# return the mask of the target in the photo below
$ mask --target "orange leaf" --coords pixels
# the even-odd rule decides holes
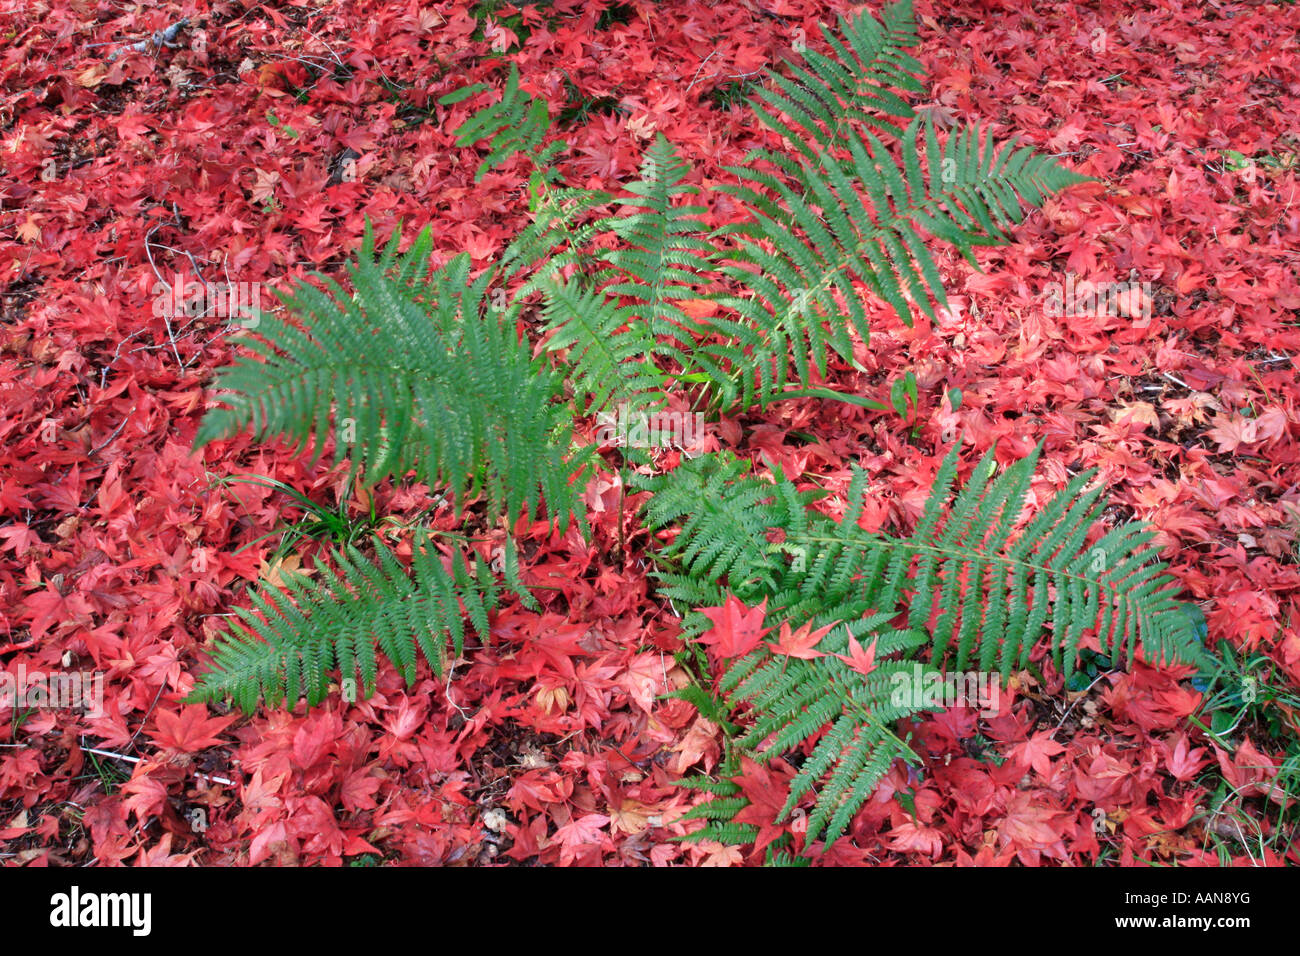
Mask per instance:
[[[814,649],[824,635],[836,625],[832,624],[811,632],[811,621],[792,632],[788,623],[782,623],[778,644],[768,644],[776,654],[808,660],[826,655]]]
[[[769,630],[761,627],[765,614],[766,599],[754,609],[750,609],[735,597],[729,594],[723,607],[701,608],[701,612],[714,623],[714,628],[700,637],[701,642],[711,646],[720,658],[731,658],[745,655],[758,646],[762,638]]]
[[[872,642],[869,648],[864,650],[858,641],[850,635],[849,642],[849,656],[841,655],[834,655],[845,662],[854,670],[863,676],[867,676],[875,670],[875,659],[878,642],[878,638]]]
[[[716,301],[708,299],[689,299],[679,301],[677,305],[687,316],[693,319],[699,319],[712,316],[717,313],[718,306]]]

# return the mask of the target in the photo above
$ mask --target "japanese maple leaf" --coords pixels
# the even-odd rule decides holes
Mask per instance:
[[[12,551],[16,556],[20,556],[30,548],[40,546],[43,542],[39,535],[32,531],[26,523],[17,522],[0,530],[0,538],[4,538],[7,542],[2,548]]]
[[[1186,734],[1180,734],[1167,759],[1167,767],[1177,780],[1186,781],[1193,779],[1203,766],[1209,762],[1209,758],[1202,755],[1206,753],[1205,748],[1189,747],[1188,739]]]
[[[775,654],[808,660],[827,655],[822,652],[816,651],[815,647],[825,635],[834,627],[834,623],[816,631],[811,631],[811,622],[806,623],[792,632],[787,621],[781,627],[778,643],[768,645]]]
[[[149,733],[150,737],[164,747],[184,753],[191,753],[222,743],[216,736],[237,718],[207,717],[207,708],[201,705],[183,707],[179,713],[159,712],[157,719],[157,730]]]
[[[284,822],[280,821],[263,827],[256,834],[251,841],[249,849],[249,863],[254,866],[268,858],[274,850],[276,844],[282,844],[287,842],[288,838],[287,830]]]
[[[519,37],[506,26],[496,23],[489,17],[484,27],[484,37],[490,41],[492,50],[498,53],[502,53],[519,44]]]
[[[758,827],[760,831],[755,840],[754,854],[759,854],[769,844],[783,835],[787,827],[777,822],[785,802],[788,780],[774,779],[771,766],[759,763],[746,756],[741,756],[741,775],[732,779],[740,788],[750,803],[733,817],[733,822],[751,824]]]
[[[1008,802],[1006,817],[996,827],[1003,846],[1010,845],[1017,849],[1060,850],[1063,854],[1062,835],[1066,814],[1042,804],[1034,794],[1027,792],[1020,792]]]
[[[855,671],[865,677],[875,670],[875,659],[878,642],[878,638],[872,642],[869,648],[864,650],[860,644],[854,637],[850,636],[849,641],[849,655],[834,655],[846,663]]]
[[[1215,426],[1206,430],[1205,435],[1218,443],[1217,452],[1228,453],[1235,451],[1239,446],[1253,444],[1257,439],[1257,424],[1254,420],[1238,416],[1215,416]]]
[[[1216,747],[1215,754],[1226,781],[1243,796],[1263,795],[1267,794],[1272,796],[1274,789],[1269,781],[1276,773],[1276,767],[1271,759],[1259,752],[1247,736],[1231,756],[1223,750]]]
[[[704,844],[716,848],[701,862],[700,867],[731,867],[743,865],[744,856],[740,848],[735,846],[728,846],[720,844]]]
[[[601,844],[603,835],[603,828],[610,823],[610,818],[604,814],[588,813],[558,828],[555,837],[562,845],[562,858],[571,858],[575,855],[574,851],[586,844]]]
[[[384,782],[380,778],[371,774],[369,766],[346,775],[342,781],[339,792],[340,799],[345,809],[353,812],[376,809],[377,805],[373,797]]]
[[[1071,121],[1061,127],[1048,141],[1050,147],[1055,150],[1062,150],[1078,142],[1086,131],[1086,127]]]
[[[1289,421],[1286,412],[1280,408],[1270,407],[1261,410],[1253,420],[1256,427],[1256,434],[1259,441],[1273,440],[1282,437],[1286,431]]]
[[[166,785],[147,774],[139,774],[122,785],[122,793],[130,794],[125,801],[126,808],[135,814],[138,820],[144,821],[153,816],[161,815],[167,802],[168,794]]]
[[[1013,747],[1008,756],[1023,766],[1032,766],[1035,771],[1043,776],[1050,776],[1052,766],[1051,757],[1061,754],[1065,748],[1053,739],[1052,731],[1043,731],[1034,735],[1028,740]]]
[[[50,585],[43,591],[29,595],[25,600],[26,608],[33,612],[30,627],[30,633],[33,638],[43,637],[51,625],[67,621],[78,620],[93,613],[93,609],[82,595],[76,591],[64,596],[57,587]]]
[[[694,723],[683,739],[672,749],[676,756],[672,764],[674,774],[683,774],[687,768],[699,761],[704,760],[706,770],[715,763],[719,754],[719,746],[717,740],[718,726],[700,716]]]
[[[888,848],[896,852],[925,854],[935,861],[942,855],[943,845],[942,832],[937,829],[910,822],[906,822],[893,827],[889,833]]]
[[[723,607],[706,607],[699,610],[714,623],[714,628],[700,637],[701,642],[712,647],[719,658],[731,658],[743,656],[756,648],[769,629],[762,629],[762,623],[765,615],[766,599],[752,610],[729,593]]]
[[[404,697],[392,715],[385,723],[385,728],[396,740],[401,741],[408,739],[424,722],[425,717],[423,701],[412,705]]]
[[[321,715],[310,718],[303,723],[294,734],[292,746],[292,754],[295,765],[304,770],[310,769],[328,753],[335,740],[342,736],[342,723],[337,716],[327,712]]]
[[[127,141],[139,138],[144,133],[151,129],[146,114],[137,111],[135,107],[128,107],[112,124],[116,129],[120,140]]]
[[[136,866],[161,867],[185,867],[193,865],[193,858],[196,851],[175,854],[171,854],[172,833],[164,833],[159,842],[153,847],[146,847],[142,846],[136,859]]]

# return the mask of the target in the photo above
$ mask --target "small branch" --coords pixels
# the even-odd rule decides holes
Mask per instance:
[[[687,88],[686,93],[689,93],[696,83],[703,68],[712,57],[716,54],[717,50],[711,51],[699,65],[690,84]]]
[[[1098,675],[1080,695],[1073,701],[1056,726],[1053,732],[1059,731],[1067,719],[1076,707],[1080,700],[1083,700],[1096,684],[1104,678],[1116,671],[1107,671]]]
[[[182,375],[184,375],[186,367],[179,354],[171,321],[169,310],[165,308],[163,315],[170,345]],[[151,267],[159,282],[165,285],[169,285],[163,277],[154,260],[150,244],[150,240],[155,232],[163,225],[160,221],[147,233],[144,241],[145,251]]]
[[[130,418],[130,416],[136,410],[134,405],[117,427],[108,438],[95,447],[88,453],[88,457],[92,457],[96,455],[116,439],[118,435],[122,432]]]
[[[133,52],[145,52],[165,46],[169,48],[174,48],[180,46],[175,41],[178,34],[189,26],[190,22],[188,18],[183,18],[163,30],[154,33],[150,38],[133,43],[110,54],[107,60],[111,63],[121,56]]]
[[[143,758],[83,746],[79,748],[84,752],[136,764],[143,762]],[[214,776],[195,771],[194,776],[224,786],[235,786],[234,782],[222,777]]]

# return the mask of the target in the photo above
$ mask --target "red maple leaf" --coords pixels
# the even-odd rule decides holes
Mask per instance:
[[[1062,841],[1062,831],[1067,814],[1043,804],[1035,794],[1027,792],[1019,792],[1009,800],[1006,815],[996,828],[1002,844],[1012,846],[1018,850],[1031,850],[1046,851],[1059,858],[1064,855]]]
[[[894,826],[888,836],[888,845],[891,850],[902,853],[915,853],[928,855],[932,860],[937,860],[943,852],[943,833],[938,829],[911,822],[906,822]]]
[[[777,822],[784,805],[788,788],[786,780],[775,779],[771,765],[761,764],[745,756],[741,756],[741,774],[733,779],[750,803],[733,817],[733,822],[751,824],[760,828],[756,838],[754,852],[761,853],[766,846],[783,835],[788,830],[785,825]]]
[[[216,735],[235,721],[235,717],[207,717],[207,708],[201,705],[183,707],[179,713],[160,711],[157,717],[157,730],[147,734],[162,746],[184,753],[191,753],[222,743]]]
[[[1009,757],[1023,767],[1031,767],[1042,776],[1050,776],[1052,766],[1051,757],[1063,753],[1065,748],[1054,740],[1051,731],[1043,731],[1034,735],[1028,740],[1013,747],[1009,753]]]
[[[702,607],[700,611],[714,623],[714,628],[699,637],[701,642],[712,647],[717,656],[724,659],[743,656],[757,647],[763,637],[769,630],[761,627],[765,615],[766,599],[752,610],[729,593],[723,607]]]
[[[781,627],[778,643],[768,645],[775,654],[808,660],[827,655],[814,649],[822,637],[834,627],[834,623],[815,631],[811,631],[811,622],[808,622],[792,632],[787,621]]]
[[[875,659],[878,642],[878,637],[865,651],[855,637],[849,636],[849,655],[834,655],[846,663],[854,670],[863,676],[867,676],[875,670]]]
[[[1205,748],[1189,747],[1188,739],[1186,734],[1180,734],[1170,751],[1167,764],[1169,771],[1177,780],[1186,781],[1193,779],[1205,764],[1209,763]]]

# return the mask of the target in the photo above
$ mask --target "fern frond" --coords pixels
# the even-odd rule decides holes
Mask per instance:
[[[595,258],[589,248],[595,236],[604,231],[603,218],[592,216],[595,210],[610,203],[613,197],[604,191],[552,186],[544,172],[535,172],[530,183],[530,212],[533,218],[502,253],[495,268],[494,279],[501,290],[521,275],[531,276],[510,293],[509,317],[513,317],[527,297],[538,290],[541,283],[553,281],[554,274],[578,265],[576,279],[583,280]]]
[[[570,384],[579,399],[579,410],[594,414],[600,413],[614,400],[628,400],[641,393],[657,393],[663,390],[668,380],[651,359],[659,349],[648,325],[636,320],[631,309],[620,307],[602,291],[583,291],[574,284],[552,281],[541,286],[546,299],[544,318],[549,337],[545,340],[548,350],[565,352]]]
[[[829,349],[852,362],[851,329],[865,342],[870,332],[860,286],[886,302],[910,326],[912,302],[933,319],[935,304],[947,306],[940,275],[923,233],[951,242],[974,263],[971,247],[1006,242],[1004,228],[1021,220],[1021,199],[1037,205],[1057,190],[1085,180],[1049,159],[1010,145],[998,149],[977,127],[953,133],[941,148],[929,117],[917,116],[901,137],[901,166],[871,129],[851,127],[839,131],[847,156],[824,151],[806,162],[763,150],[750,154],[767,165],[729,167],[741,184],[719,187],[737,196],[750,209],[753,219],[718,231],[739,238],[739,247],[723,270],[749,294],[722,299],[757,335],[738,336],[724,347],[727,358],[748,347],[753,365],[765,378],[751,395],[762,402],[782,389],[792,369],[805,382],[814,367],[824,376]]]
[[[622,242],[617,247],[603,251],[599,259],[608,267],[598,273],[595,280],[606,294],[619,297],[632,304],[633,314],[645,324],[652,335],[676,344],[680,348],[689,348],[691,341],[688,333],[696,324],[675,303],[700,296],[696,287],[715,252],[698,217],[708,212],[703,206],[677,205],[677,199],[699,191],[683,182],[690,168],[661,133],[648,149],[640,171],[641,178],[625,187],[630,196],[621,200],[627,211],[604,222]]]
[[[403,291],[413,299],[419,300],[428,296],[433,288],[430,282],[430,258],[433,247],[432,231],[428,229],[421,230],[405,252],[401,252],[402,228],[396,227],[382,250],[378,250],[372,224],[368,216],[365,221],[361,247],[357,258],[368,262],[373,261],[376,269],[385,273],[395,287]]]
[[[1095,472],[1079,474],[1022,531],[1016,531],[1040,449],[991,478],[997,462],[990,450],[957,496],[950,493],[958,462],[955,449],[943,461],[915,532],[905,539],[867,532],[857,526],[865,492],[865,475],[856,469],[849,490],[849,508],[839,523],[806,508],[819,493],[797,491],[791,482],[767,483],[747,474],[745,464],[721,455],[702,456],[661,477],[636,479],[636,486],[655,493],[645,506],[645,523],[654,530],[677,524],[682,530],[658,555],[669,568],[656,575],[686,598],[713,600],[730,592],[752,606],[766,599],[771,621],[812,621],[819,627],[836,620],[855,621],[872,608],[881,613],[863,633],[875,633],[906,603],[908,630],[929,632],[935,660],[953,649],[955,667],[998,665],[1004,679],[1021,663],[1050,620],[1053,652],[1066,670],[1073,666],[1082,632],[1095,628],[1104,648],[1115,655],[1131,644],[1155,662],[1199,662],[1203,653],[1197,632],[1154,550],[1144,547],[1154,534],[1133,522],[1113,529],[1089,546],[1085,538],[1101,516],[1100,487],[1087,488]],[[770,547],[774,532],[784,539],[777,548]]]
[[[512,293],[510,310],[518,310],[527,297],[540,291],[546,302],[545,317],[552,351],[568,350],[568,361],[573,367],[572,384],[585,413],[599,413],[617,399],[655,408],[673,379],[655,363],[661,357],[688,371],[696,368],[693,334],[698,327],[677,303],[697,297],[702,271],[714,254],[698,217],[705,208],[680,203],[681,198],[698,191],[683,182],[690,169],[661,134],[648,149],[637,180],[626,186],[619,213],[579,224],[580,218],[614,197],[580,190],[552,190],[543,176],[534,176],[536,219],[507,251],[499,271],[502,281],[522,272],[534,272]],[[620,241],[615,248],[595,248],[594,238],[610,232]],[[726,375],[706,364],[705,378],[711,369],[721,382]],[[559,278],[573,266],[579,267],[566,279]]]
[[[795,855],[786,849],[777,849],[773,846],[768,846],[766,859],[764,865],[768,867],[795,868],[803,868],[811,866],[811,860],[805,857]]]
[[[719,726],[729,733],[733,732],[737,729],[727,718],[727,714],[723,706],[708,693],[699,684],[691,683],[661,696],[665,698],[683,700],[693,705],[702,717]]]
[[[573,388],[590,396],[589,413],[599,413],[616,399],[656,408],[663,392],[675,380],[655,363],[657,358],[676,363],[680,370],[690,371],[698,364],[694,359],[694,335],[697,325],[677,303],[700,296],[701,271],[714,255],[698,217],[705,212],[704,207],[680,204],[682,198],[698,191],[683,182],[690,169],[661,134],[648,149],[637,180],[627,185],[620,213],[597,220],[579,236],[570,237],[570,249],[594,233],[611,232],[620,240],[617,246],[592,253],[592,269],[581,281],[570,279],[564,282],[540,275],[519,289],[519,297],[537,289],[546,296],[551,349],[570,349],[569,361],[574,367]],[[551,276],[568,263],[553,259],[546,267]],[[726,380],[721,370],[714,370],[718,380]]]
[[[726,820],[709,820],[704,827],[687,834],[671,838],[674,842],[693,843],[714,842],[726,845],[741,845],[754,842],[758,835],[760,829],[752,824],[736,823]],[[695,808],[681,819],[704,819],[700,816],[689,816],[699,808]],[[714,806],[715,801],[710,801],[700,806]],[[736,807],[731,813],[737,812],[741,807]]]
[[[896,91],[924,92],[917,77],[924,71],[919,62],[904,51],[919,44],[911,0],[903,0],[885,7],[880,22],[864,11],[852,20],[838,19],[838,35],[823,26],[820,31],[832,52],[830,56],[808,48],[802,54],[806,67],[786,62],[790,77],[768,71],[769,86],[760,87],[750,104],[759,120],[781,135],[810,160],[839,147],[841,132],[858,122],[897,134],[898,129],[884,117],[910,120],[914,112]]]
[[[516,153],[533,149],[541,143],[549,130],[549,115],[545,99],[531,97],[520,89],[518,66],[512,63],[500,100],[473,114],[454,130],[458,147],[469,147],[485,139],[489,140],[489,152],[476,170],[475,181],[480,181],[488,171],[504,163]],[[489,88],[484,84],[472,84],[439,98],[439,104],[453,105]]]
[[[921,65],[905,51],[918,43],[910,0],[887,6],[879,22],[866,13],[840,23],[838,34],[822,29],[829,52],[805,51],[802,65],[787,64],[787,75],[774,73],[751,103],[759,120],[783,136],[796,152],[757,149],[731,171],[739,182],[719,188],[736,196],[750,213],[750,220],[720,228],[715,235],[739,242],[721,270],[743,293],[717,299],[728,313],[709,322],[718,339],[704,344],[694,355],[727,404],[765,404],[780,397],[792,377],[807,383],[814,368],[824,378],[830,351],[853,362],[853,332],[865,343],[870,331],[862,290],[884,301],[910,326],[913,304],[934,318],[934,304],[946,305],[940,273],[923,237],[930,235],[954,244],[973,265],[972,247],[1008,241],[1004,228],[1021,220],[1021,200],[1037,206],[1053,193],[1083,180],[1046,157],[1009,145],[999,148],[976,127],[951,134],[941,147],[928,116],[917,116],[903,97],[920,90]],[[897,160],[877,134],[900,138]],[[902,130],[893,121],[910,121]]]
[[[581,483],[570,479],[584,470],[591,451],[571,449],[571,423],[560,400],[564,378],[533,358],[528,342],[517,337],[513,326],[484,311],[482,299],[487,276],[470,283],[468,255],[461,254],[423,281],[416,259],[391,259],[388,274],[366,256],[348,269],[356,294],[348,295],[334,281],[322,278],[325,290],[306,283],[280,296],[290,314],[302,318],[305,329],[285,319],[264,316],[255,339],[244,340],[248,352],[217,374],[220,406],[206,414],[195,441],[197,447],[248,427],[260,441],[278,435],[319,454],[332,437],[336,463],[350,456],[354,471],[364,466],[367,484],[412,473],[430,485],[445,484],[456,494],[458,509],[467,497],[482,492],[491,506],[516,517],[522,507],[530,517],[540,510],[543,498],[552,516],[566,527],[572,513],[582,519]],[[416,245],[427,251],[426,235]]]
[[[817,787],[807,840],[838,837],[894,759],[911,754],[889,726],[932,706],[916,696],[896,696],[894,684],[923,666],[911,658],[928,642],[933,656],[922,672],[927,681],[945,659],[958,672],[976,663],[987,673],[997,664],[1005,681],[1046,630],[1058,665],[1071,672],[1083,633],[1095,629],[1102,648],[1113,654],[1140,646],[1151,660],[1204,662],[1196,624],[1147,544],[1152,534],[1133,523],[1113,529],[1089,546],[1086,538],[1100,517],[1100,487],[1088,488],[1094,473],[1079,474],[1022,529],[1019,522],[1041,447],[994,478],[996,459],[990,450],[960,493],[951,494],[959,460],[955,450],[943,461],[915,532],[907,539],[869,533],[857,526],[867,485],[864,473],[855,469],[849,488],[849,506],[840,522],[806,507],[816,496],[782,480],[770,485],[747,474],[743,464],[720,455],[699,457],[665,476],[639,480],[639,486],[655,492],[645,507],[646,524],[654,531],[676,524],[681,532],[659,553],[661,591],[696,608],[720,606],[729,591],[751,607],[767,601],[764,626],[810,621],[815,628],[839,622],[816,647],[825,656],[804,660],[774,655],[766,645],[731,663],[717,685],[733,708],[746,708],[752,723],[735,743],[763,760],[816,741],[792,783],[786,813]],[[865,676],[844,662],[850,638],[874,645],[878,664]],[[684,632],[697,635],[712,625],[694,609],[683,622]],[[781,552],[795,561],[774,561],[767,547],[773,534],[782,536]],[[906,627],[894,624],[905,613]]]
[[[480,638],[488,635],[488,616],[502,593],[486,563],[475,554],[472,567],[461,552],[453,549],[446,560],[423,535],[417,539],[409,573],[393,553],[380,544],[376,560],[367,559],[356,547],[330,551],[330,562],[319,568],[316,582],[300,572],[282,572],[284,589],[263,585],[252,592],[253,609],[236,608],[238,620],[212,649],[212,667],[200,676],[188,701],[201,703],[231,698],[247,713],[262,699],[272,708],[305,696],[310,706],[319,703],[327,695],[330,674],[337,666],[342,680],[353,681],[360,676],[361,697],[373,694],[380,652],[395,665],[410,686],[415,681],[417,648],[437,676],[443,675],[447,661],[462,656],[467,621]]]
[[[716,842],[724,844],[742,844],[752,842],[758,835],[758,828],[751,824],[735,823],[731,820],[748,802],[738,785],[725,777],[715,780],[701,774],[676,781],[677,786],[710,794],[710,798],[694,806],[682,816],[681,820],[701,820],[706,822],[703,827],[672,839],[677,842]]]
[[[644,520],[652,530],[680,526],[676,539],[659,553],[663,561],[682,569],[682,576],[670,579],[683,587],[697,581],[704,591],[684,592],[678,596],[688,598],[721,593],[724,587],[742,599],[775,591],[785,569],[778,549],[768,548],[767,531],[771,528],[785,528],[799,524],[808,504],[820,497],[817,492],[797,492],[789,482],[774,485],[746,474],[749,464],[722,453],[684,461],[672,473],[652,477],[632,475],[633,486],[652,493],[645,505]],[[684,624],[690,634],[694,627]]]

